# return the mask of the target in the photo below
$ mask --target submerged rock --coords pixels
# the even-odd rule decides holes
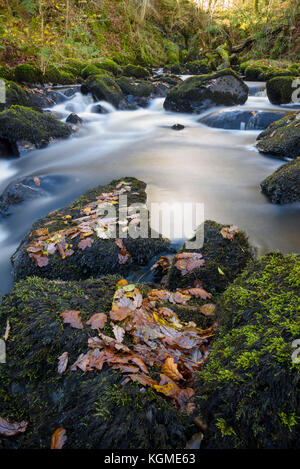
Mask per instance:
[[[300,112],[290,114],[272,124],[258,136],[256,146],[260,152],[274,156],[278,158],[297,158],[300,154]]]
[[[130,271],[142,265],[147,265],[154,256],[169,249],[169,242],[157,234],[157,238],[146,238],[139,237],[136,239],[132,236],[137,236],[142,215],[145,215],[146,231],[148,227],[148,214],[145,207],[146,197],[145,189],[146,184],[134,178],[125,178],[124,180],[114,181],[104,186],[99,186],[87,192],[69,206],[51,213],[36,222],[19,247],[12,259],[15,277],[19,279],[31,275],[35,275],[52,279],[83,279],[109,273],[119,273],[126,276]],[[141,215],[135,214],[135,208],[129,208],[128,215],[119,204],[119,195],[126,196],[128,205],[139,203],[144,211]],[[127,235],[128,227],[133,229]],[[116,241],[117,237],[125,239]],[[109,211],[114,211],[113,216]],[[108,216],[103,216],[106,211]]]
[[[256,262],[249,264],[246,269],[226,291],[221,298],[218,307],[219,330],[208,360],[196,378],[197,400],[199,412],[208,425],[202,444],[203,448],[220,449],[242,448],[247,449],[295,449],[300,447],[299,438],[299,378],[300,364],[293,361],[294,341],[299,338],[300,332],[299,324],[300,294],[299,286],[300,260],[297,255],[268,254]]]
[[[99,334],[85,323],[95,313],[109,313],[119,276],[109,276],[78,282],[49,281],[32,276],[16,284],[10,294],[5,296],[0,307],[0,331],[5,330],[8,319],[11,328],[6,345],[8,361],[0,370],[1,391],[0,396],[0,416],[14,422],[19,418],[30,421],[26,432],[15,437],[5,438],[0,436],[0,446],[6,448],[49,448],[52,433],[59,427],[66,428],[67,440],[63,448],[108,449],[173,449],[184,448],[187,440],[197,431],[191,417],[178,411],[170,399],[158,393],[149,386],[142,386],[129,380],[124,382],[125,376],[118,370],[104,365],[102,369],[84,372],[80,368],[72,372],[71,367],[81,354],[88,352],[88,339]],[[63,322],[60,314],[67,310],[78,310],[82,321],[82,329],[77,329]],[[67,369],[59,375],[58,360],[64,352],[68,357]],[[109,321],[101,332],[110,337],[114,337]],[[159,377],[159,373],[153,374],[151,370],[149,379]],[[150,287],[139,285],[143,289]]]
[[[237,74],[230,69],[226,69],[212,74],[192,77],[188,79],[171,89],[168,93],[164,104],[164,108],[171,111],[180,112],[199,113],[213,106],[218,105],[232,106],[238,104],[244,104],[248,97],[248,86],[241,80]]]
[[[72,127],[59,121],[51,115],[38,112],[26,107],[15,105],[17,106],[11,106],[9,110],[4,111],[0,113],[0,139],[8,142],[16,148],[16,144],[22,141],[29,142],[37,148],[42,148],[48,145],[51,140],[61,138],[68,138],[73,132]],[[15,156],[20,156],[17,152]]]
[[[271,103],[275,105],[287,104],[291,102],[293,93],[296,91],[296,86],[292,86],[295,82],[295,77],[287,76],[283,76],[281,77],[276,77],[271,79],[267,81],[266,88],[268,98]],[[299,97],[300,99],[300,92]]]
[[[173,126],[172,124],[172,128],[171,126],[172,130],[174,130],[179,131],[184,129],[185,127],[184,125],[180,124],[174,124]]]
[[[232,240],[226,234],[228,225],[222,225],[212,221],[207,221],[196,230],[200,233],[203,233],[204,237],[203,247],[192,249],[187,249],[185,243],[180,249],[177,254],[179,255],[184,252],[198,253],[202,255],[198,266],[191,271],[188,271],[183,274],[181,271],[179,258],[175,257],[168,275],[167,286],[171,291],[177,288],[189,288],[194,282],[199,280],[208,291],[219,293],[225,290],[229,283],[235,279],[237,275],[241,272],[249,260],[252,259],[252,251],[245,234],[236,227],[234,227]],[[195,241],[194,237],[191,241]]]
[[[243,130],[264,130],[273,122],[285,116],[288,112],[280,111],[262,111],[240,110],[221,110],[223,111],[215,112],[200,119],[199,120],[200,123],[213,128]]]
[[[300,202],[300,158],[298,158],[283,165],[279,168],[271,175],[266,178],[261,184],[262,191],[272,203],[279,204],[283,204],[295,202]]]
[[[73,113],[72,113],[67,117],[66,121],[67,123],[76,124],[82,124],[83,122],[83,121],[77,114]]]
[[[67,178],[64,176],[46,175],[44,176],[28,177],[24,179],[16,181],[12,181],[5,189],[0,198],[0,216],[6,217],[10,215],[14,209],[22,203],[26,201],[42,197],[48,195],[58,183],[63,185]]]

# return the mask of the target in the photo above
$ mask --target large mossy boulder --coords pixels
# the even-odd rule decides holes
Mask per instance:
[[[17,65],[14,70],[14,77],[16,81],[22,83],[35,84],[43,82],[43,76],[42,72],[38,67],[28,64],[20,64],[22,65]]]
[[[221,71],[207,75],[191,77],[173,88],[168,93],[163,107],[168,111],[195,113],[199,113],[213,106],[230,106],[245,103],[248,97],[248,87],[239,77],[235,72],[230,69],[226,69]]]
[[[200,281],[205,289],[212,293],[220,294],[236,277],[240,273],[251,258],[253,254],[246,235],[235,226],[222,225],[212,221],[207,221],[198,228],[200,240],[203,236],[203,247],[189,250],[185,243],[176,254],[188,252],[201,254],[204,262],[199,267],[187,272],[181,271],[179,258],[175,257],[169,272],[167,282],[167,288],[174,290],[177,288],[190,288],[195,282]],[[195,241],[195,237],[191,241]],[[232,236],[229,235],[232,231]]]
[[[24,239],[12,259],[15,277],[18,279],[33,275],[55,279],[82,279],[110,273],[119,273],[126,276],[140,266],[147,265],[154,256],[169,250],[169,242],[157,234],[157,238],[149,237],[137,237],[140,223],[136,223],[145,214],[148,223],[148,214],[144,206],[145,212],[138,216],[128,209],[128,215],[123,221],[123,206],[119,206],[119,196],[127,197],[128,207],[134,204],[141,204],[137,213],[141,212],[146,201],[146,184],[134,178],[126,178],[123,180],[113,181],[109,184],[92,189],[76,200],[69,206],[51,213],[36,222]],[[108,211],[115,209],[114,216],[108,214],[106,217],[100,214],[100,210]],[[132,236],[128,229],[132,225],[138,229]],[[116,242],[116,237],[122,238],[123,246],[120,240]],[[112,234],[115,226],[115,235]],[[149,229],[147,223],[145,229]]]
[[[95,62],[95,65],[100,69],[107,71],[111,73],[115,76],[120,76],[122,73],[122,68],[115,62],[112,59],[104,58],[99,61]]]
[[[10,106],[15,105],[26,106],[31,107],[32,105],[31,94],[21,86],[11,81],[5,81],[6,103],[0,103],[0,110],[8,109]]]
[[[283,204],[296,202],[300,202],[300,158],[297,158],[285,164],[280,167],[272,174],[265,179],[261,184],[262,191],[273,204]]]
[[[59,84],[64,85],[76,83],[76,76],[71,71],[67,71],[59,68],[54,65],[49,65],[46,69],[43,75],[43,82],[46,83]]]
[[[59,427],[65,428],[67,440],[63,448],[90,449],[183,449],[190,436],[197,431],[191,417],[177,410],[170,399],[158,393],[151,387],[124,381],[125,377],[120,371],[104,365],[104,369],[84,372],[80,369],[72,371],[71,367],[81,354],[88,352],[88,339],[97,336],[97,331],[86,325],[86,321],[95,313],[109,313],[119,277],[109,276],[78,282],[50,281],[32,276],[16,284],[10,294],[5,296],[0,307],[0,331],[5,330],[8,320],[11,327],[6,345],[7,359],[5,364],[0,364],[0,416],[10,421],[29,421],[28,427],[25,433],[10,438],[0,437],[0,446],[9,449],[49,449],[52,434]],[[79,310],[83,325],[82,330],[63,323],[60,314],[67,310]],[[68,353],[68,364],[65,372],[58,374],[58,359],[64,353]],[[110,337],[114,337],[109,321],[102,332]],[[152,377],[160,377],[157,372]]]
[[[248,81],[266,81],[271,79],[275,77],[288,76],[293,76],[292,70],[284,69],[279,69],[275,67],[258,64],[251,64],[244,68],[245,79]]]
[[[145,107],[150,103],[150,98],[154,96],[157,90],[157,88],[154,84],[149,81],[132,79],[128,77],[123,76],[115,80],[119,86],[124,94],[129,105],[135,108],[138,106]],[[127,104],[124,106],[127,107]]]
[[[97,64],[88,64],[87,66],[83,68],[81,72],[81,76],[85,79],[86,79],[91,75],[96,75],[100,73],[99,70],[99,68],[95,65]]]
[[[296,91],[296,87],[294,86],[295,82],[295,77],[287,76],[282,77],[276,77],[271,79],[267,81],[266,87],[267,95],[269,100],[272,104],[277,105],[286,104],[291,102],[293,93]],[[300,91],[299,93],[299,100],[300,98]]]
[[[108,76],[106,76],[102,75],[90,75],[82,87],[82,91],[91,93],[95,101],[99,101],[104,100],[112,104],[113,106],[118,107],[124,98],[124,96],[120,87],[114,79]]]
[[[29,142],[37,148],[42,148],[48,145],[51,140],[69,137],[73,131],[72,127],[59,121],[59,120],[49,114],[45,114],[26,107],[15,105],[0,113],[0,138],[2,141],[6,141],[15,146],[20,142]]]
[[[208,74],[212,72],[212,68],[209,64],[209,60],[206,58],[207,59],[196,60],[191,62],[187,62],[185,65],[186,69],[189,74],[195,75]]]
[[[130,64],[123,67],[122,71],[122,75],[128,77],[142,78],[146,78],[150,77],[150,72],[145,68],[141,66],[137,65],[132,65]]]
[[[203,448],[231,449],[236,448],[250,449],[254,448],[275,449],[299,448],[300,412],[300,363],[293,360],[292,355],[295,350],[293,343],[300,335],[300,260],[298,256],[272,253],[249,265],[223,295],[218,306],[219,329],[208,360],[196,378],[197,402],[201,416],[209,426],[202,443]]]
[[[257,138],[258,141],[256,146],[260,152],[271,155],[278,158],[297,158],[300,154],[300,113],[298,112],[286,116],[270,125],[267,129],[260,133]]]

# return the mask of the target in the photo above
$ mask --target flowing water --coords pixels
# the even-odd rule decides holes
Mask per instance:
[[[7,292],[12,286],[10,257],[34,221],[50,211],[66,205],[90,188],[126,176],[133,176],[147,182],[148,203],[155,202],[191,202],[204,204],[205,218],[224,223],[236,224],[247,232],[251,242],[260,254],[273,250],[280,250],[285,253],[299,251],[300,218],[299,213],[300,204],[280,206],[270,204],[260,191],[260,182],[284,162],[263,156],[254,147],[258,132],[215,129],[206,127],[198,122],[199,116],[166,112],[163,108],[163,99],[155,99],[148,108],[134,111],[118,111],[107,103],[100,102],[108,110],[107,114],[91,113],[92,97],[82,96],[78,91],[73,98],[53,108],[64,121],[71,112],[76,112],[85,122],[78,133],[70,139],[53,144],[46,149],[29,152],[16,159],[8,161],[0,160],[0,192],[4,190],[9,182],[29,176],[52,175],[58,176],[49,196],[22,204],[12,215],[0,223],[0,294]],[[282,109],[271,105],[263,94],[264,85],[251,83],[257,96],[250,96],[246,104],[231,109],[271,110]],[[178,133],[170,127],[177,123],[183,124],[186,128]]]

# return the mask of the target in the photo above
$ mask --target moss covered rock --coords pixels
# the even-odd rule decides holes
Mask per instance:
[[[291,102],[293,93],[297,89],[293,85],[295,77],[287,76],[282,77],[276,77],[271,79],[267,81],[266,88],[268,98],[271,103],[275,105],[286,104]]]
[[[76,83],[76,78],[72,72],[60,69],[53,65],[49,65],[46,69],[44,74],[43,75],[43,82],[45,83],[60,84],[71,84]]]
[[[116,107],[118,107],[121,102],[124,98],[122,91],[120,87],[114,79],[108,76],[100,75],[91,75],[85,82],[83,91],[91,93],[95,101],[99,101],[104,100],[110,103]]]
[[[42,72],[39,68],[29,64],[20,64],[22,65],[17,65],[14,70],[14,77],[17,82],[33,84],[40,83],[43,81],[43,76]]]
[[[122,73],[122,68],[115,62],[112,59],[104,58],[99,61],[95,62],[95,65],[100,69],[106,70],[116,76],[120,76]]]
[[[249,266],[223,294],[218,307],[219,330],[208,360],[196,378],[197,402],[202,418],[208,423],[208,429],[202,443],[204,448],[263,448],[267,449],[292,448],[299,448],[300,411],[299,378],[300,364],[292,361],[293,340],[299,339],[300,331],[299,319],[300,315],[300,258],[294,255],[283,255],[279,253],[267,255]]]
[[[150,97],[153,97],[156,92],[157,88],[154,84],[149,81],[143,80],[137,80],[122,76],[122,77],[116,79],[116,82],[126,97],[128,103],[134,107],[139,106],[144,107],[148,105],[150,101]]]
[[[226,69],[212,74],[193,77],[189,78],[183,82],[171,89],[168,93],[164,104],[164,108],[171,111],[180,112],[198,113],[203,111],[212,106],[219,105],[229,106],[239,104],[244,104],[248,97],[248,87],[238,76],[235,72],[230,69]]]
[[[27,432],[12,438],[0,438],[3,448],[49,448],[52,433],[59,427],[65,427],[67,434],[67,440],[63,448],[109,448],[127,449],[138,448],[153,449],[157,448],[182,449],[190,435],[196,431],[191,418],[178,411],[171,401],[147,386],[143,389],[139,384],[130,382],[124,384],[124,376],[120,371],[109,368],[105,365],[101,371],[91,371],[84,373],[80,370],[73,371],[69,369],[81,353],[86,353],[88,338],[97,335],[85,322],[95,313],[109,313],[117,282],[121,277],[107,276],[96,280],[92,279],[80,282],[60,282],[31,277],[16,284],[11,293],[5,296],[0,307],[0,329],[5,329],[7,320],[12,324],[7,347],[7,363],[0,365],[0,416],[12,420],[29,420]],[[66,310],[79,310],[84,329],[75,329],[62,322],[59,314]],[[69,355],[69,364],[67,369],[61,376],[57,372],[58,358],[66,351]],[[108,324],[102,331],[112,337],[112,327]]]
[[[204,261],[203,265],[183,275],[175,264],[177,260],[175,257],[168,276],[167,287],[172,290],[179,288],[188,288],[192,286],[196,280],[200,280],[205,288],[212,293],[219,293],[225,290],[229,283],[235,279],[252,257],[252,253],[246,235],[241,231],[236,232],[232,240],[226,238],[222,235],[222,231],[227,225],[222,225],[212,221],[206,221],[203,225],[198,228],[199,232],[204,234],[204,240],[203,247],[196,249],[187,249],[185,243],[177,253],[188,252],[193,252],[202,254]]]
[[[258,136],[256,146],[261,153],[265,153],[280,158],[297,158],[300,154],[300,113],[292,113],[277,121],[272,124]]]
[[[285,164],[279,168],[271,175],[266,178],[261,184],[262,191],[272,203],[282,204],[296,202],[300,202],[300,158],[296,158],[296,159]]]
[[[210,65],[209,67],[209,61],[206,57],[206,59],[196,60],[191,62],[187,62],[185,65],[186,68],[188,73],[195,75],[208,74],[212,72],[212,69]]]
[[[181,75],[187,73],[186,66],[182,64],[166,64],[163,69],[164,73],[168,73],[177,75]]]
[[[72,128],[68,125],[61,122],[49,114],[45,114],[26,107],[15,105],[17,106],[11,106],[9,110],[3,111],[0,114],[0,138],[6,140],[11,143],[17,143],[21,141],[25,141],[34,144],[37,148],[41,148],[47,146],[51,140],[61,138],[67,138],[73,133]]]
[[[291,76],[294,74],[288,69],[278,69],[278,68],[261,64],[253,64],[251,63],[245,67],[242,66],[242,69],[244,72],[247,81],[266,81],[271,79],[275,77],[286,76]]]
[[[146,78],[150,76],[150,72],[145,68],[141,66],[137,65],[132,65],[130,64],[124,67],[123,66],[122,75],[123,75],[127,77],[144,78]]]
[[[83,249],[78,245],[82,240],[82,236],[71,237],[74,233],[63,233],[69,229],[76,228],[81,222],[81,217],[85,220],[84,216],[90,214],[91,208],[87,207],[91,204],[97,206],[97,200],[105,199],[105,195],[115,191],[118,183],[129,188],[126,193],[128,206],[135,203],[146,204],[146,184],[134,178],[125,178],[124,180],[114,181],[104,186],[99,186],[89,191],[66,208],[58,210],[37,221],[33,226],[31,231],[35,232],[30,238],[30,232],[24,239],[13,257],[14,274],[17,279],[24,278],[29,275],[35,275],[55,279],[81,279],[108,273],[119,273],[125,276],[131,271],[142,265],[147,265],[154,256],[169,249],[169,242],[160,237],[154,238],[145,238],[139,237],[135,239],[129,234],[125,239],[121,224],[115,235],[106,240],[103,233],[96,228],[88,230],[91,244]],[[71,255],[60,256],[59,249],[44,259],[48,259],[48,265],[41,267],[36,265],[27,249],[30,244],[39,237],[39,232],[34,231],[47,228],[49,241],[52,246],[53,238],[55,243],[60,242],[62,238],[67,245],[66,252],[68,247],[74,251]],[[121,237],[131,257],[123,262],[119,255],[122,249],[114,242],[117,236]],[[113,205],[117,211],[114,217],[118,218],[119,200],[115,200]],[[108,204],[108,208],[113,206]]]
[[[90,64],[88,65],[82,69],[81,74],[81,76],[85,79],[89,77],[91,75],[95,75],[99,74],[99,68],[94,64]]]

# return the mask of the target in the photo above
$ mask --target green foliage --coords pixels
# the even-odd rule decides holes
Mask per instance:
[[[18,82],[23,83],[21,82],[33,84],[38,83],[42,81],[42,73],[40,69],[36,67],[29,64],[23,64],[15,67],[14,74],[15,80]]]

